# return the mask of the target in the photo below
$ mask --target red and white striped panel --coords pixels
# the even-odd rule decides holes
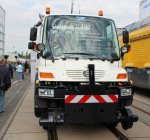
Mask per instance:
[[[118,95],[114,95],[115,94],[111,95],[65,95],[65,102],[66,104],[71,103],[118,103]]]

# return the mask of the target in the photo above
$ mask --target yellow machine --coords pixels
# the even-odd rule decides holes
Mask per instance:
[[[138,22],[133,23],[125,27],[126,30],[129,31],[130,41],[130,51],[124,57],[122,61],[122,66],[127,69],[130,80],[134,81],[133,82],[133,85],[139,87],[147,89],[150,89],[150,17],[147,18]],[[120,34],[123,29],[118,29],[119,43],[120,47],[124,46],[123,45],[122,40],[122,34]]]

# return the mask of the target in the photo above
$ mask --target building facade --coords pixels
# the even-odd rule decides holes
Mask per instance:
[[[0,4],[0,56],[3,55],[4,55],[4,51],[5,39],[5,11],[1,6]]]

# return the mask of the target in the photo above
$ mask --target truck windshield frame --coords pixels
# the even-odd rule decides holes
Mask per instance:
[[[53,58],[53,59],[70,58],[75,57],[87,59],[92,58],[105,58],[111,60],[119,60],[120,58],[119,48],[117,34],[115,26],[113,20],[107,19],[100,17],[85,16],[67,15],[50,15],[52,16],[47,16],[45,19],[45,25],[43,35],[43,43],[46,47],[43,53],[44,58],[48,59]],[[85,55],[85,53],[89,54],[91,55]]]

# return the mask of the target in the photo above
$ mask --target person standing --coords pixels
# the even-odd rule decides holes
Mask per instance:
[[[25,77],[24,72],[25,74],[24,66],[22,64],[23,69],[22,70],[22,78],[24,81]]]
[[[28,73],[29,71],[29,65],[27,61],[26,61],[24,65],[25,73]]]
[[[2,57],[0,57],[0,113],[4,112],[5,111],[4,108],[4,104],[5,94],[5,90],[6,92],[11,85],[11,77],[10,72],[6,67],[5,63],[5,59]]]
[[[11,76],[12,80],[13,78],[13,69],[12,65],[8,62],[6,60],[6,69],[7,67],[10,72]]]
[[[22,77],[23,73],[23,69],[24,69],[21,63],[19,62],[16,68],[16,70],[18,74],[18,80],[21,81],[23,80],[23,75]]]

